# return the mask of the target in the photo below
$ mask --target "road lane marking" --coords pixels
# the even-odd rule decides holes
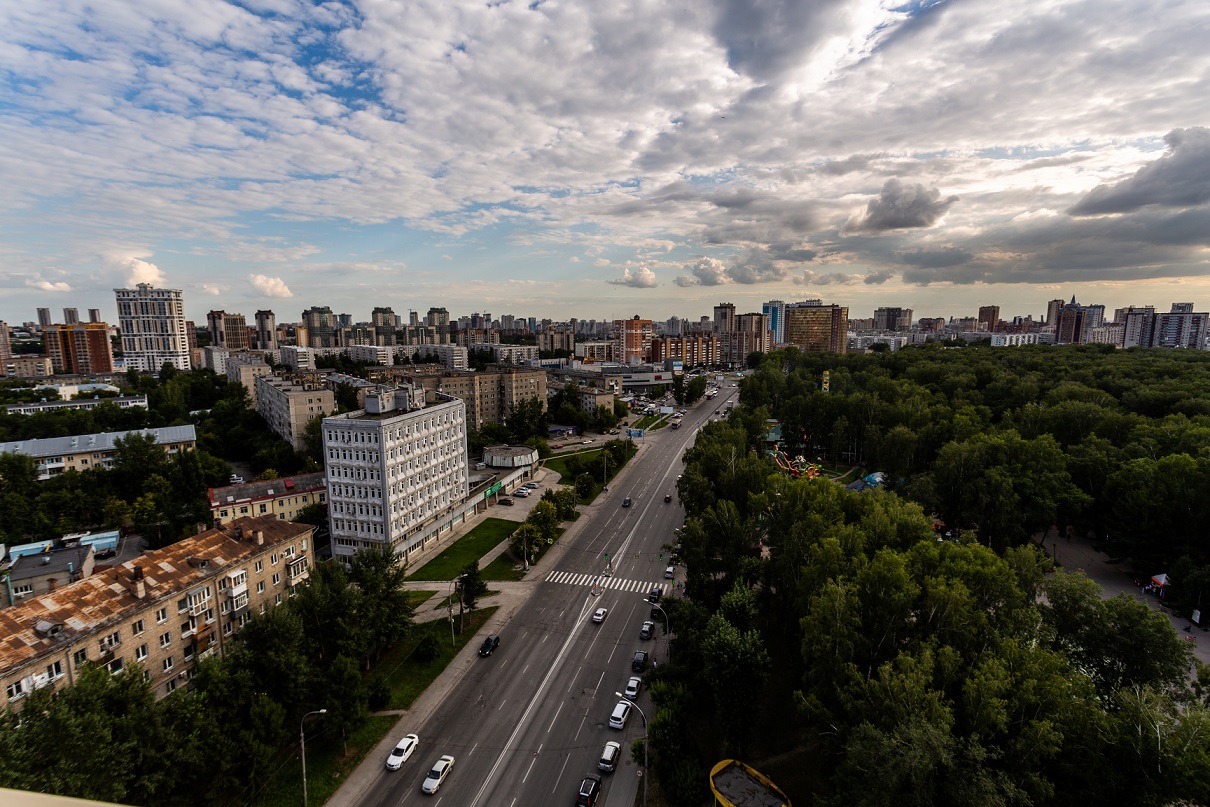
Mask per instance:
[[[599,690],[605,673],[603,669],[598,680],[598,682],[594,690],[594,696]]]
[[[525,784],[531,771],[539,756],[542,748],[541,743],[538,750],[534,753],[530,764],[522,781],[522,784]]]
[[[637,592],[648,593],[652,588],[660,587],[662,594],[669,594],[671,585],[664,581],[656,582],[649,582],[641,580],[621,578],[605,578],[600,581],[601,587],[627,592]],[[549,574],[545,581],[555,583],[577,586],[583,585],[588,586],[592,584],[593,575],[579,574],[579,575],[556,571]]]
[[[581,718],[581,722],[573,739],[573,742],[577,742],[587,717],[587,713]]]
[[[576,673],[572,676],[568,691],[569,693],[574,690],[576,680],[577,680],[579,675],[583,668],[582,666],[577,667]]]
[[[547,733],[550,733],[558,717],[561,712],[562,706],[564,705],[565,701],[560,703],[555,715],[552,719],[551,723],[548,727]]]
[[[507,698],[505,698],[505,699],[501,701],[500,706],[498,706],[497,711],[500,711],[507,702]]]
[[[556,792],[560,785],[565,768],[570,757],[570,755],[566,754],[563,766],[561,768],[559,776],[556,779],[556,784],[554,788],[552,788],[552,794]]]

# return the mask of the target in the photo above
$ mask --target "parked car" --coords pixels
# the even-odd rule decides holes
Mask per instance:
[[[644,621],[640,630],[640,640],[648,640],[652,638],[654,627],[654,622],[650,621]]]
[[[484,641],[479,650],[479,656],[484,657],[492,656],[493,651],[499,647],[500,640],[498,634],[490,634]]]
[[[608,613],[608,609],[602,607],[595,610],[591,618],[593,623],[600,624],[606,619]]]
[[[498,500],[498,505],[509,506],[514,506],[513,500],[508,498],[502,498]]]
[[[597,799],[600,791],[601,782],[599,778],[590,776],[583,779],[580,786],[575,804],[575,807],[593,807],[597,803]]]
[[[561,449],[565,447],[565,445],[561,443],[557,443],[553,445],[552,446],[553,449]]]
[[[540,487],[540,483],[535,481],[531,481],[524,484],[523,487],[532,490],[536,489]]]
[[[627,700],[621,700],[616,705],[609,719],[609,727],[615,729],[624,729],[630,713],[634,706]]]
[[[443,755],[435,764],[426,777],[422,785],[421,789],[423,793],[431,795],[436,793],[441,785],[449,774],[455,761],[455,757],[448,755]]]
[[[665,579],[675,579],[675,566],[668,566],[665,571],[664,575]]]
[[[580,442],[583,444],[590,444],[594,442],[594,440],[592,439],[585,439]]]
[[[621,748],[620,743],[614,741],[610,741],[605,744],[598,765],[599,769],[607,772],[611,772],[615,771],[621,755]]]
[[[632,659],[632,671],[637,672],[644,672],[647,664],[648,656],[648,652],[639,650],[635,652]]]
[[[642,688],[642,678],[637,676],[630,677],[623,693],[626,698],[632,701],[636,701]]]
[[[652,603],[657,603],[660,601],[662,594],[662,586],[656,585],[651,588],[648,599]]]
[[[632,506],[632,501],[631,497],[625,497],[622,504],[623,508],[628,508]]]
[[[403,737],[391,752],[386,761],[386,769],[394,771],[399,769],[403,763],[409,758],[415,749],[418,743],[418,736],[415,734],[408,734]]]
[[[517,497],[526,498],[531,495],[530,490],[525,488],[520,488],[513,492],[513,495]]]

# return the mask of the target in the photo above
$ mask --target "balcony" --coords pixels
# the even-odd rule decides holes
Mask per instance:
[[[191,617],[195,617],[204,613],[209,606],[209,599],[205,599],[189,605],[188,612]]]
[[[232,615],[237,615],[247,607],[249,603],[249,594],[245,591],[234,599],[231,606],[231,611]]]
[[[287,579],[287,583],[292,586],[303,582],[309,578],[309,567],[307,558],[303,557],[287,565],[286,569]]]
[[[247,583],[247,578],[245,577],[237,584],[233,584],[224,590],[227,597],[234,599],[246,594],[248,590]]]
[[[189,622],[182,625],[181,639],[185,640],[190,638],[196,634],[198,630],[198,625],[194,622]]]

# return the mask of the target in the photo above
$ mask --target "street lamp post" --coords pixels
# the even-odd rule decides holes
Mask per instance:
[[[451,633],[451,647],[453,647],[455,643],[452,610],[452,596],[454,587],[457,582],[462,579],[465,575],[459,575],[450,581],[450,588],[447,608]]]
[[[311,711],[303,715],[300,721],[300,745],[302,765],[302,784],[304,803],[304,807],[307,807],[308,802],[305,751],[305,721],[308,716],[326,714],[327,709],[320,709]]]
[[[650,777],[648,765],[648,743],[647,720],[644,712],[637,704],[632,702],[632,706],[639,711],[644,723],[644,755],[643,778],[643,806],[646,807],[647,803],[647,782]],[[615,692],[615,696],[620,698],[625,697],[619,692]]]
[[[652,606],[660,611],[664,618],[669,638],[667,642],[667,656],[670,664],[671,658],[671,627],[670,620],[665,610],[657,603],[650,603]]]

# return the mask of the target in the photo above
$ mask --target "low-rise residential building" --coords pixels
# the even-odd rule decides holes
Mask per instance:
[[[996,332],[991,335],[991,346],[998,347],[1032,345],[1041,343],[1039,337],[1039,333],[1010,333]]]
[[[51,376],[54,372],[51,360],[46,357],[23,355],[17,355],[5,360],[3,365],[0,369],[7,378],[42,378]]]
[[[85,410],[94,409],[107,402],[123,409],[135,407],[142,408],[148,408],[148,399],[146,395],[121,395],[117,397],[98,397],[65,401],[48,401],[32,403],[6,405],[5,410],[10,414],[35,414],[49,411],[72,410]]]
[[[70,686],[83,665],[99,664],[114,674],[128,668],[141,669],[156,696],[163,697],[186,684],[197,661],[221,652],[251,615],[282,603],[308,576],[313,563],[312,526],[267,517],[242,519],[204,532],[39,596],[29,598],[0,611],[0,681],[8,708],[19,709],[24,698],[38,688]]]
[[[296,451],[303,450],[303,438],[306,425],[312,418],[329,414],[336,410],[333,392],[316,384],[304,385],[292,380],[271,375],[262,375],[255,378],[256,392],[256,409],[274,432],[292,444]]]
[[[539,357],[539,350],[537,346],[529,345],[499,344],[492,344],[488,346],[493,356],[493,362],[507,364],[521,365],[531,361],[536,361]]]
[[[588,361],[608,362],[613,361],[613,353],[614,343],[610,341],[575,342],[574,356]]]
[[[149,429],[16,441],[0,443],[0,453],[16,453],[34,457],[37,467],[39,480],[45,480],[69,470],[83,471],[95,467],[112,468],[116,440],[135,434],[151,435],[167,454],[194,450],[196,443],[196,431],[193,425]]]
[[[403,345],[395,347],[395,353],[401,360],[424,361],[430,361],[434,359],[449,370],[467,370],[469,366],[468,359],[468,349],[464,346],[453,344],[424,344],[422,345]]]
[[[95,566],[95,548],[91,545],[82,545],[52,550],[48,545],[47,551],[16,557],[4,572],[4,583],[0,591],[0,608],[12,606],[26,599],[42,596],[91,575]]]
[[[327,483],[325,475],[320,472],[207,489],[213,522],[225,524],[239,518],[251,516],[266,516],[286,521],[293,521],[303,509],[313,504],[326,504]]]

